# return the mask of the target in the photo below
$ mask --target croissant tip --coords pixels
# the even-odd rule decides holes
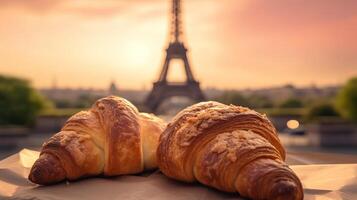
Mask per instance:
[[[38,160],[36,161],[32,167],[30,172],[28,178],[31,182],[42,185],[47,185],[59,182],[65,179],[65,172],[61,165],[61,164],[57,157],[54,156],[50,154],[42,154]]]
[[[303,199],[303,195],[302,188],[294,182],[287,180],[283,180],[285,181],[280,181],[274,184],[271,190],[271,197],[273,197],[269,199],[282,200],[301,200]]]

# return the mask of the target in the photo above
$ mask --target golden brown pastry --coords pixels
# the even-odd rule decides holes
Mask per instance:
[[[53,136],[43,145],[39,159],[34,164],[29,175],[29,180],[38,184],[45,185],[54,183],[65,180],[75,180],[84,177],[99,175],[110,176],[126,174],[133,174],[141,172],[146,169],[152,169],[157,167],[156,156],[156,151],[159,137],[165,127],[165,123],[157,117],[149,114],[139,113],[136,107],[126,100],[119,97],[112,96],[100,99],[87,111],[82,111],[74,115],[66,122],[61,131]]]
[[[253,199],[282,200],[303,200],[302,186],[297,176],[284,162],[285,158],[285,151],[279,140],[275,129],[267,117],[247,108],[231,105],[226,105],[215,102],[202,102],[187,108],[177,114],[161,135],[157,152],[158,165],[161,171],[171,178],[187,182],[199,181],[204,184],[226,192],[237,192],[241,195]]]

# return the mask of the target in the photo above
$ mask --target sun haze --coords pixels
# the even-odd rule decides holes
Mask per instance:
[[[312,1],[286,0],[261,1],[257,0],[225,0],[221,1],[211,0],[183,1],[183,10],[185,43],[188,47],[191,64],[194,74],[204,87],[233,88],[249,88],[265,87],[291,83],[298,85],[331,85],[343,83],[346,79],[357,74],[357,11],[357,0],[316,0]],[[161,69],[168,38],[170,1],[166,0],[106,0],[102,1],[94,0],[0,0],[0,73],[28,78],[37,88],[50,87],[55,78],[59,87],[81,87],[106,88],[111,80],[115,80],[119,87],[133,89],[148,88],[156,80]],[[182,78],[179,73],[173,73],[173,80]]]

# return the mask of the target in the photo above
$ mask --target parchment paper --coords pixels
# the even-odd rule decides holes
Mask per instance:
[[[27,176],[34,161],[38,156],[39,152],[24,149],[18,153],[0,161],[0,199],[28,199],[49,200],[66,199],[70,200],[85,199],[140,199],[160,199],[181,200],[194,199],[210,200],[223,199],[244,199],[235,194],[227,194],[201,185],[197,183],[193,184],[188,184],[177,182],[166,177],[158,171],[139,175],[124,176],[109,178],[90,178],[74,182],[66,182],[50,186],[38,186],[29,182]],[[291,167],[297,174],[304,184],[305,199],[310,200],[342,200],[353,200],[357,199],[357,164],[340,164],[336,165],[296,165]]]

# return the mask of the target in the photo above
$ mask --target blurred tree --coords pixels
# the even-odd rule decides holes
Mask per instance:
[[[265,96],[257,95],[252,95],[246,98],[248,98],[248,101],[251,107],[256,108],[270,108],[274,107],[274,102],[273,104],[272,100]]]
[[[65,99],[58,99],[54,100],[55,107],[60,109],[67,108],[90,108],[95,101],[103,97],[103,96],[94,95],[90,94],[80,94],[79,97],[73,100]]]
[[[58,108],[71,108],[73,107],[70,101],[69,100],[61,99],[57,99],[59,100],[54,100],[55,107]]]
[[[42,109],[49,105],[43,98],[39,93],[32,88],[27,80],[6,76],[0,75],[0,125],[8,124],[23,125],[30,125],[34,122],[36,114]]]
[[[243,106],[249,107],[250,105],[248,99],[244,96],[238,92],[236,91],[225,91],[223,94],[216,99],[218,101],[227,104],[231,104]]]
[[[328,103],[323,103],[325,104],[319,104],[311,107],[307,113],[305,118],[308,120],[315,120],[322,117],[338,117],[339,115],[339,114],[336,110],[333,105]]]
[[[231,104],[249,107],[254,108],[270,108],[274,106],[273,102],[268,98],[264,96],[258,95],[243,96],[240,92],[236,91],[226,91],[219,97],[215,99],[218,101],[227,104]]]
[[[283,108],[300,108],[304,106],[301,100],[294,98],[290,98],[288,99],[287,99],[280,104],[280,107]]]
[[[336,102],[337,107],[341,114],[348,119],[355,121],[357,121],[357,77],[354,77],[347,82],[340,91],[337,97]]]
[[[94,102],[98,99],[101,98],[93,95],[87,94],[82,94],[82,96],[81,94],[76,102],[75,101],[74,107],[79,108],[87,108],[91,107]]]

